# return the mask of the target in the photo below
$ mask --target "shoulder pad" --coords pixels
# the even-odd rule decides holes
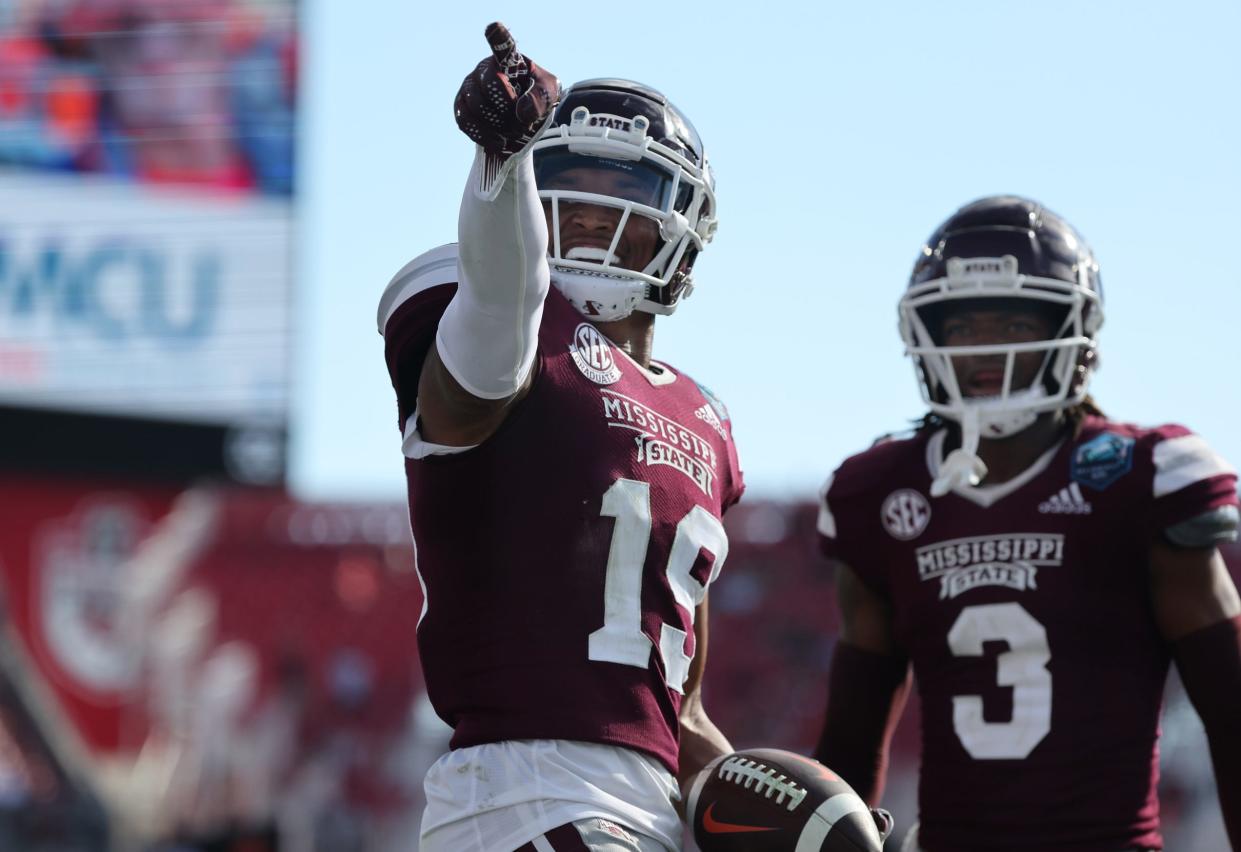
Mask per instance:
[[[872,441],[871,448],[894,441],[899,441],[908,440],[916,436],[918,430],[918,426],[914,425],[905,429],[881,434]]]
[[[1164,532],[1169,542],[1182,548],[1205,548],[1237,540],[1241,517],[1236,505],[1223,505],[1168,527]]]
[[[863,451],[846,458],[833,474],[831,491],[834,499],[846,498],[890,486],[890,476],[918,476],[926,472],[926,442],[920,434],[916,432],[908,437],[885,436]]]
[[[1157,498],[1175,492],[1192,484],[1218,476],[1235,475],[1236,471],[1228,462],[1216,453],[1202,437],[1186,431],[1182,434],[1162,439],[1152,447],[1152,457],[1154,468],[1153,496]]]
[[[457,282],[458,247],[456,243],[449,243],[430,250],[418,256],[405,265],[390,281],[381,297],[377,312],[378,331],[382,335],[391,316],[401,304],[416,293],[434,286]]]

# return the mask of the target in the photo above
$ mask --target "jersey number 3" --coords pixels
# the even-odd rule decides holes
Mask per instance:
[[[953,696],[953,724],[959,739],[968,753],[976,759],[1025,759],[1051,730],[1052,679],[1047,667],[1051,657],[1045,628],[1017,603],[967,606],[957,618],[948,634],[948,644],[954,655],[960,657],[983,656],[986,641],[1007,641],[1009,649],[996,657],[998,686],[1012,687],[1012,719],[1006,722],[989,722],[983,719],[983,698],[978,695]]]
[[[643,576],[652,525],[649,483],[620,478],[606,491],[602,500],[601,515],[615,519],[606,571],[604,595],[604,625],[589,635],[588,658],[593,661],[617,663],[645,669],[649,666],[652,641],[641,629]],[[666,569],[667,580],[676,602],[688,612],[691,627],[698,606],[706,595],[706,586],[690,574],[701,551],[705,549],[715,556],[707,585],[718,575],[727,555],[728,541],[722,522],[701,506],[695,506],[678,522]],[[667,624],[661,624],[658,648],[664,667],[666,685],[682,693],[692,657],[684,652],[688,632]]]

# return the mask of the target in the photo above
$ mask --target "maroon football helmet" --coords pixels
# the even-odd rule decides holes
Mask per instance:
[[[549,248],[553,282],[576,307],[586,315],[601,322],[624,317],[636,309],[659,314],[671,314],[681,298],[692,290],[692,264],[716,230],[714,179],[699,136],[685,115],[659,92],[640,83],[618,79],[594,79],[574,84],[564,95],[547,129],[534,146],[535,173],[541,197],[550,210],[553,239]],[[561,246],[559,221],[565,204],[593,204],[620,211],[609,248]],[[659,247],[640,269],[623,266],[616,254],[625,228],[639,219],[652,220],[659,228]],[[614,195],[578,191],[562,176],[581,168],[619,173],[611,185],[622,188]]]
[[[1039,413],[1071,407],[1085,399],[1089,380],[1097,362],[1097,335],[1104,318],[1099,267],[1088,245],[1067,221],[1032,200],[1003,194],[979,199],[955,212],[928,238],[915,263],[908,287],[899,304],[899,330],[916,367],[924,400],[932,412],[962,425],[962,458],[949,478],[976,483],[979,476],[975,452],[979,438],[1004,438],[1031,426]],[[1048,340],[964,346],[945,346],[939,330],[943,320],[953,309],[994,308],[1015,304],[1049,318],[1052,332]],[[994,396],[967,396],[959,386],[954,359],[993,356],[1003,364],[1003,384]],[[1043,360],[1031,384],[1014,388],[1015,363],[1019,353],[1040,352]],[[932,491],[937,497],[952,487],[949,481],[937,482]]]

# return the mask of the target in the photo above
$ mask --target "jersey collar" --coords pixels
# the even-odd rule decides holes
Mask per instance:
[[[659,387],[672,384],[677,378],[677,374],[666,365],[661,362],[652,361],[659,371],[652,370],[644,367],[634,359],[619,345],[607,338],[613,349],[632,365],[652,386]]]
[[[1005,482],[974,487],[957,485],[951,492],[984,508],[988,508],[1005,497],[1015,492],[1046,470],[1055,456],[1064,444],[1064,438],[1054,444],[1020,474]],[[928,441],[926,451],[926,461],[929,474],[933,481],[938,475],[940,466],[944,457],[943,447],[947,436],[947,429],[941,429],[932,435]]]

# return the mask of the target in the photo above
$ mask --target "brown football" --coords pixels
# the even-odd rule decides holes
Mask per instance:
[[[779,749],[749,749],[718,757],[694,780],[686,807],[696,843],[703,852],[882,852],[883,842],[869,808],[850,786],[827,767],[807,757]]]

